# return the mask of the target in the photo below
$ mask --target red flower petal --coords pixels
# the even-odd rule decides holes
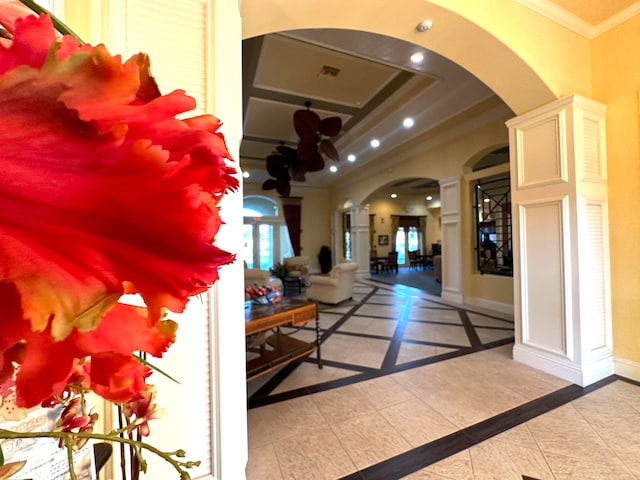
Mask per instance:
[[[32,406],[40,403],[51,395],[60,393],[70,375],[74,372],[75,359],[89,357],[91,367],[86,369],[90,375],[90,385],[95,392],[108,399],[120,402],[128,399],[132,395],[145,388],[144,379],[150,374],[150,370],[132,357],[132,352],[141,351],[160,357],[174,341],[177,324],[170,320],[161,321],[152,326],[148,326],[144,309],[127,305],[118,304],[104,316],[97,328],[89,332],[81,333],[75,330],[62,341],[54,341],[47,329],[42,333],[27,331],[23,333],[26,338],[26,352],[16,378],[17,404],[21,406]],[[109,394],[111,388],[116,389]]]
[[[144,350],[159,356],[174,340],[175,324],[159,321],[163,307],[181,312],[190,296],[203,291],[218,278],[218,267],[234,260],[234,256],[211,244],[222,223],[217,206],[221,196],[238,185],[234,169],[225,163],[229,156],[216,118],[208,115],[180,121],[175,116],[194,108],[195,102],[181,90],[161,97],[149,72],[148,57],[139,54],[123,64],[118,56],[111,56],[104,47],[80,46],[67,36],[57,41],[48,17],[29,17],[15,22],[15,38],[9,46],[0,45],[0,142],[3,146],[0,182],[0,304],[5,308],[0,323],[0,370],[6,375],[8,361],[15,361],[17,345],[24,345],[24,357],[16,381],[18,402],[29,407],[50,396],[68,377],[77,359],[91,356],[92,383],[102,394],[120,398],[142,387],[148,371],[130,358],[131,351]],[[149,308],[147,319],[114,306],[123,292],[140,292]]]

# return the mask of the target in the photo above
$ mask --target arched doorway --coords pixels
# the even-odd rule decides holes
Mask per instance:
[[[401,39],[430,49],[465,68],[478,77],[518,114],[558,98],[549,85],[554,76],[557,82],[563,74],[570,77],[573,83],[578,82],[574,73],[561,71],[562,65],[556,66],[560,71],[553,74],[554,65],[537,62],[532,58],[531,64],[527,63],[526,47],[531,47],[530,55],[534,53],[536,49],[533,43],[523,42],[520,33],[509,29],[508,22],[500,22],[501,15],[507,18],[513,12],[492,10],[490,18],[483,6],[470,3],[444,7],[437,5],[443,2],[429,2],[421,0],[400,0],[392,4],[383,1],[368,3],[366,15],[360,4],[345,4],[339,0],[299,2],[288,0],[244,0],[241,5],[244,39],[272,32],[304,28],[344,28],[381,34]],[[427,32],[418,32],[415,26],[426,18],[433,20],[433,27]],[[534,14],[524,7],[516,7],[522,9],[522,14]],[[541,73],[536,72],[531,65],[535,65]],[[516,45],[518,53],[509,45]],[[568,52],[554,52],[560,56]],[[560,27],[557,34],[562,34]]]
[[[566,57],[581,50],[577,45],[574,53],[566,41],[558,42],[559,50],[551,53],[555,58],[548,57],[541,59],[534,39],[525,39],[507,22],[510,14],[533,15],[521,6],[502,1],[503,13],[497,9],[487,12],[482,5],[472,4],[459,5],[446,9],[438,5],[445,2],[400,1],[390,5],[386,2],[374,2],[364,14],[360,6],[348,7],[337,1],[299,5],[284,0],[265,3],[255,1],[243,2],[246,25],[243,36],[248,37],[271,31],[287,30],[293,28],[353,28],[392,36],[431,48],[477,75],[519,115],[553,100],[565,92],[590,92],[590,87],[567,65],[554,74],[554,61]],[[444,26],[437,34],[419,38],[414,26],[424,18],[435,18],[434,25]],[[554,35],[561,36],[560,31],[551,27],[547,41],[553,41]],[[531,20],[531,24],[545,23],[536,18]],[[449,182],[453,192],[456,186],[455,182]]]

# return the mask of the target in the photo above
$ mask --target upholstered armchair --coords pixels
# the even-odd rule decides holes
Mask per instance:
[[[309,269],[310,261],[308,256],[295,256],[291,257],[283,258],[283,264],[289,268],[289,275],[294,276],[301,277],[304,285],[308,285],[309,279]]]
[[[307,290],[307,298],[330,304],[336,304],[353,297],[353,290],[358,263],[354,262],[337,263],[327,275],[310,275],[309,280],[310,285]]]
[[[266,270],[255,268],[248,268],[245,261],[244,278],[245,288],[248,286],[253,285],[254,283],[260,286],[266,285],[282,289],[282,282],[279,278],[272,276],[270,270]]]

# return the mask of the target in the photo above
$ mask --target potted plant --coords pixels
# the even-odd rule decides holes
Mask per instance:
[[[331,269],[332,259],[331,249],[327,246],[322,246],[318,255],[319,265],[320,263],[321,272],[324,274],[328,273]]]

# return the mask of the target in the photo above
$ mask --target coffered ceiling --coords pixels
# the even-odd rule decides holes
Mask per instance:
[[[266,159],[280,143],[295,148],[298,139],[293,126],[293,115],[296,110],[305,108],[305,102],[311,102],[310,108],[322,118],[337,116],[342,120],[343,127],[339,135],[332,139],[341,157],[336,174],[327,169],[333,162],[326,160],[327,168],[319,172],[307,173],[304,185],[310,187],[327,187],[342,178],[359,178],[392,167],[399,151],[417,141],[439,136],[491,114],[496,108],[507,108],[488,87],[464,69],[435,53],[397,39],[359,31],[324,29],[288,31],[245,40],[243,44],[243,94],[244,128],[240,151],[241,167],[249,176],[244,182],[261,184],[270,177],[266,171]],[[517,0],[522,4],[587,36],[640,11],[640,2],[631,0]],[[394,188],[421,194],[434,185],[432,178],[400,181]],[[419,62],[412,62],[410,57],[418,52],[424,58]],[[412,118],[413,126],[404,128],[403,120]],[[381,145],[374,149],[369,143],[375,138]],[[351,155],[355,156],[355,161],[346,160]]]

